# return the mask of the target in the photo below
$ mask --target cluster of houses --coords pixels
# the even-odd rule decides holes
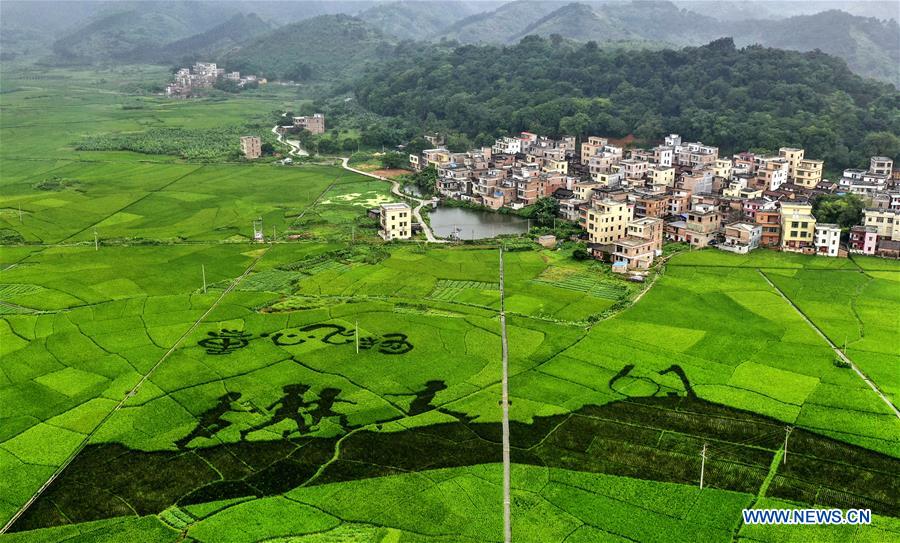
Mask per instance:
[[[181,68],[177,70],[171,83],[166,86],[165,92],[168,97],[181,98],[186,98],[195,94],[199,91],[211,88],[221,79],[234,82],[241,88],[251,83],[266,84],[268,80],[252,75],[243,76],[237,71],[229,72],[217,67],[216,63],[198,62],[189,68]]]
[[[558,200],[562,217],[582,225],[594,256],[612,261],[616,270],[646,269],[661,252],[663,239],[689,243],[693,248],[712,247],[743,254],[759,247],[836,257],[852,252],[893,257],[900,256],[900,173],[888,157],[872,157],[869,170],[846,170],[838,183],[822,179],[823,161],[807,158],[803,149],[781,148],[776,157],[744,152],[728,157],[719,157],[719,148],[699,142],[685,142],[674,133],[653,149],[628,148],[603,137],[588,137],[578,146],[574,137],[553,139],[525,132],[518,137],[500,137],[492,146],[455,154],[440,145],[409,157],[410,166],[418,171],[433,165],[438,172],[437,191],[443,197],[467,201],[494,209],[526,207],[547,196]],[[818,223],[812,213],[812,200],[819,194],[855,193],[868,200],[864,224],[851,229],[849,243],[843,246],[839,225]]]

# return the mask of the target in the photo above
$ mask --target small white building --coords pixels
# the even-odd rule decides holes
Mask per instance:
[[[412,222],[411,207],[406,203],[400,202],[398,203],[389,203],[380,205],[380,226],[379,235],[386,241],[390,241],[396,239],[410,239],[412,230]]]
[[[837,257],[840,245],[840,238],[841,230],[839,226],[835,224],[821,223],[817,223],[815,227],[814,242],[817,254],[830,257]]]

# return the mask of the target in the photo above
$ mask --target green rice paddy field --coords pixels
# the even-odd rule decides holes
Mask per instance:
[[[5,74],[0,102],[0,229],[0,520],[5,524],[23,510],[0,541],[423,541],[498,541],[502,539],[499,250],[493,245],[381,244],[365,209],[389,198],[388,185],[326,165],[294,166],[203,163],[123,152],[75,152],[71,143],[86,133],[141,129],[148,114],[165,124],[198,123],[210,128],[281,107],[285,95],[243,96],[223,102],[172,102],[146,97],[150,111],[121,108],[127,96],[108,74],[60,71],[43,80],[31,74]],[[513,540],[543,542],[638,541],[893,541],[900,538],[900,421],[889,406],[854,370],[835,363],[835,354],[779,290],[854,361],[891,402],[900,388],[900,265],[879,259],[831,259],[758,251],[744,257],[706,250],[675,255],[636,304],[642,286],[621,281],[602,264],[577,262],[566,252],[526,247],[502,253],[510,361]],[[801,507],[872,508],[872,526],[750,526],[742,524],[742,508]],[[252,221],[262,216],[269,243],[251,243]],[[135,68],[121,76],[144,80],[160,76],[151,68]],[[701,448],[708,446],[704,489],[699,488]],[[787,425],[793,427],[786,463],[783,448]]]

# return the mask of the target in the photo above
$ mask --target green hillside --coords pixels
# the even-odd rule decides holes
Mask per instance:
[[[148,51],[147,58],[159,62],[172,63],[186,58],[191,60],[214,57],[271,30],[272,26],[253,13],[247,15],[237,14],[223,23],[205,32],[170,43],[156,50]]]
[[[388,35],[401,39],[426,40],[438,35],[454,23],[464,18],[484,11],[490,4],[486,2],[451,1],[430,2],[416,1],[402,1],[378,4],[360,13],[358,17]]]
[[[750,25],[745,21],[735,25],[734,37],[738,44],[760,43],[772,47],[805,51],[818,49],[846,60],[851,69],[862,75],[888,81],[900,87],[900,26],[896,21],[882,20],[851,15],[842,11],[832,10],[812,15],[803,15],[777,21],[752,21]]]
[[[196,2],[145,2],[140,4],[124,3],[121,9],[94,18],[53,42],[53,51],[60,59],[74,61],[118,60],[128,61],[140,56],[149,49],[155,49],[164,45],[205,31],[227,20],[233,12],[216,5]]]
[[[254,40],[242,47],[223,56],[220,61],[230,68],[271,78],[290,80],[328,80],[351,75],[367,63],[390,58],[393,49],[390,39],[360,19],[344,15],[324,15],[279,28]]]

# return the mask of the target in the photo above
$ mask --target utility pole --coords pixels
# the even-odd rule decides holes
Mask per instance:
[[[276,226],[273,225],[273,236],[272,240],[274,244],[275,241],[277,236],[276,235],[277,233]]]
[[[701,468],[700,485],[700,489],[703,489],[704,480],[705,464],[707,449],[707,445],[705,442],[701,453]]]
[[[98,235],[96,230],[94,230],[95,246],[95,251],[97,251],[99,250],[99,246]]]
[[[205,273],[205,265],[201,264],[201,268],[203,284],[203,293],[206,294],[207,292],[207,287]]]
[[[351,242],[354,243],[355,243],[355,225],[352,226],[351,237]]]
[[[21,204],[19,204],[18,209],[18,214],[20,222],[20,224],[23,224],[23,219],[21,207]]]
[[[358,320],[356,320],[355,323],[355,336],[356,350],[356,354],[359,354],[359,339]]]
[[[788,448],[788,440],[789,436],[793,429],[793,426],[786,426],[785,429],[786,430],[784,446],[783,463],[785,466],[787,462]]]

